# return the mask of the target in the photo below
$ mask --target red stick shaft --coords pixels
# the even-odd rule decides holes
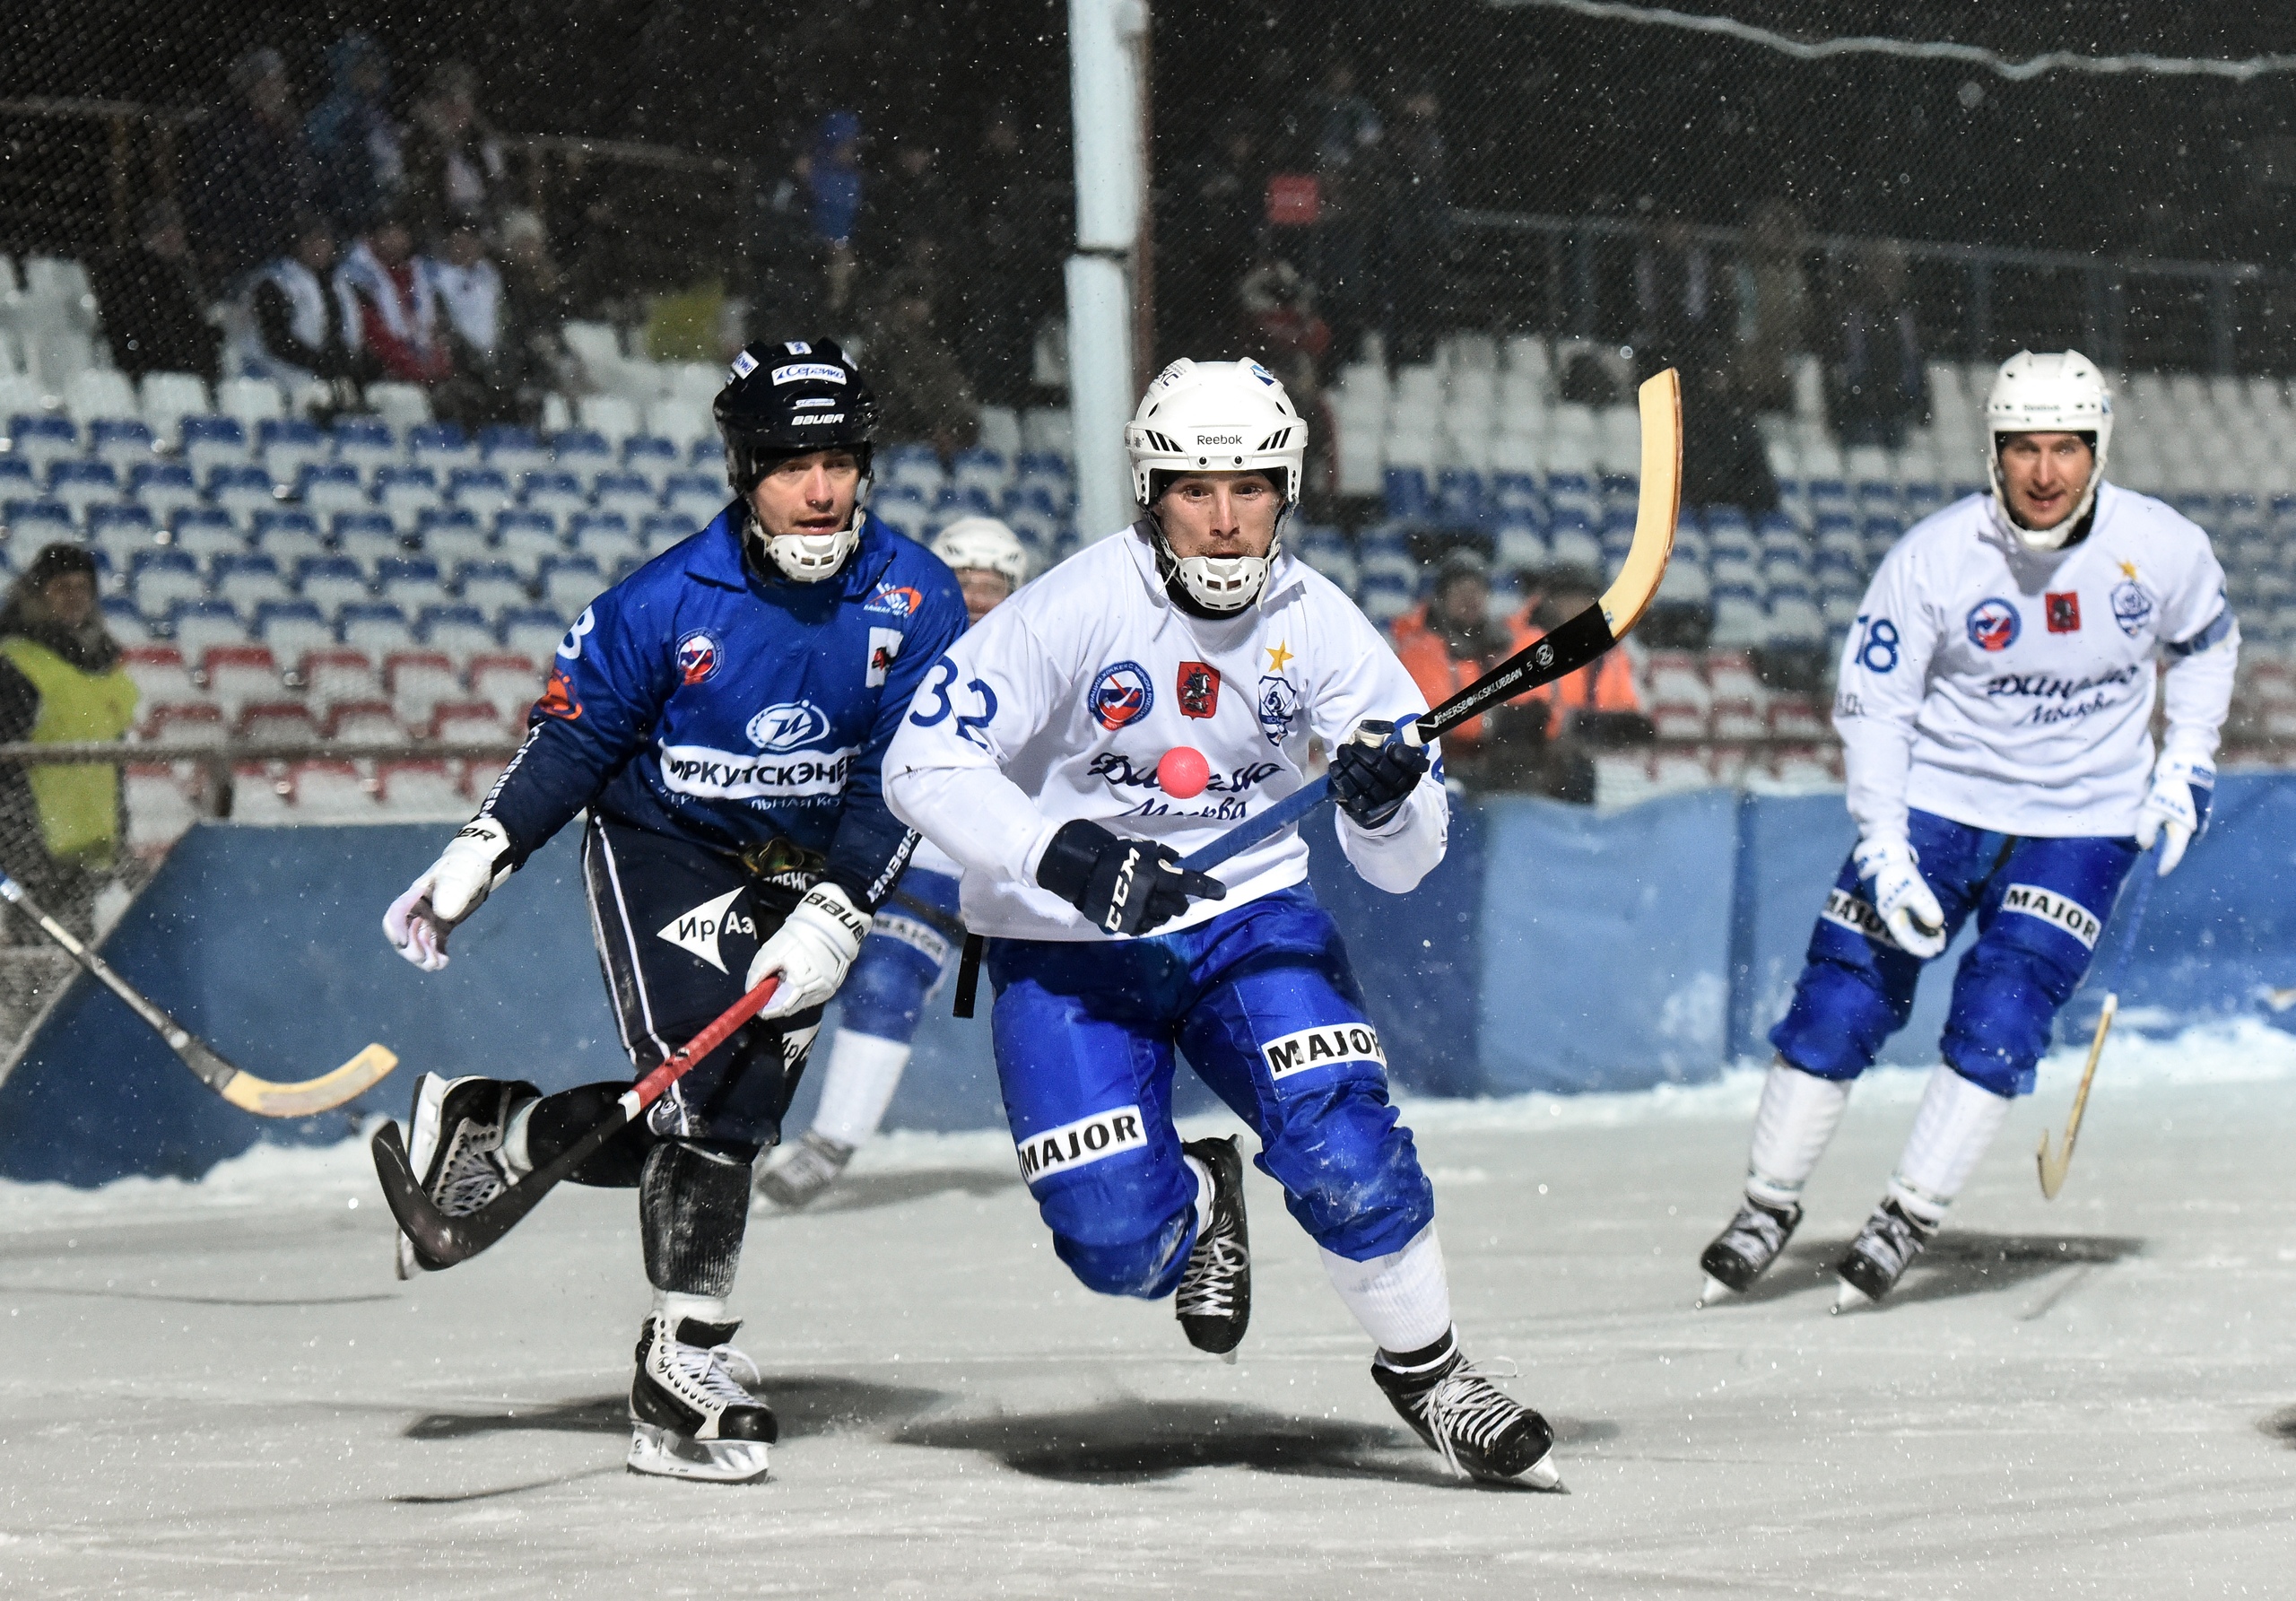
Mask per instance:
[[[638,1083],[634,1089],[637,1111],[653,1104],[677,1081],[758,1013],[771,999],[781,980],[775,974],[747,993],[681,1048]]]

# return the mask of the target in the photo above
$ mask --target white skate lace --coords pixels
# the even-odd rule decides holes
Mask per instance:
[[[1786,1236],[1784,1227],[1775,1215],[1748,1205],[1742,1209],[1724,1234],[1723,1243],[1744,1255],[1748,1247],[1761,1252],[1758,1265],[1764,1266],[1782,1248]]]
[[[1871,1218],[1854,1248],[1886,1269],[1892,1278],[1900,1274],[1926,1243],[1926,1237],[1909,1223],[1884,1211]]]
[[[1439,1456],[1457,1476],[1470,1476],[1457,1454],[1462,1442],[1487,1457],[1506,1428],[1522,1417],[1524,1409],[1488,1381],[1494,1377],[1514,1377],[1518,1370],[1513,1362],[1500,1358],[1489,1367],[1463,1360],[1436,1383],[1420,1404],[1422,1416],[1432,1435]]]
[[[1198,1244],[1177,1292],[1176,1310],[1178,1316],[1226,1316],[1233,1310],[1233,1288],[1248,1263],[1248,1250],[1224,1231],[1215,1231]]]
[[[668,1339],[667,1365],[671,1378],[684,1381],[678,1387],[689,1397],[712,1405],[712,1411],[722,1411],[729,1406],[755,1406],[757,1398],[734,1379],[727,1370],[736,1364],[746,1371],[751,1383],[761,1381],[762,1374],[750,1357],[729,1343],[704,1348],[673,1339]]]

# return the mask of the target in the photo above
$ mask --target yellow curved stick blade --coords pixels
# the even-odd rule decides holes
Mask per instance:
[[[276,1083],[240,1071],[222,1088],[221,1094],[230,1102],[257,1115],[277,1118],[300,1118],[332,1109],[352,1100],[389,1074],[398,1064],[396,1055],[378,1043],[371,1043],[340,1067],[319,1077],[298,1083]]]
[[[1605,619],[1613,638],[1622,638],[1633,628],[1657,592],[1671,556],[1679,515],[1683,455],[1681,386],[1678,373],[1670,368],[1644,381],[1638,392],[1641,443],[1641,468],[1636,527],[1631,549],[1618,576],[1601,598]]]

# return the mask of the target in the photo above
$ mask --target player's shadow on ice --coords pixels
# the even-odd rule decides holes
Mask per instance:
[[[991,1197],[1018,1186],[1018,1177],[979,1169],[949,1169],[844,1176],[823,1197],[799,1214],[785,1213],[765,1201],[758,1208],[760,1216],[794,1217],[876,1209],[954,1193],[978,1198]]]
[[[1196,1468],[1230,1466],[1302,1476],[1370,1479],[1391,1483],[1451,1484],[1451,1476],[1412,1433],[1402,1427],[1301,1417],[1216,1403],[1134,1400],[1105,1403],[1088,1411],[918,1422],[898,1430],[890,1438],[897,1444],[981,1452],[1027,1475],[1074,1483],[1121,1485],[1152,1482]],[[1613,1423],[1553,1420],[1559,1443],[1607,1439],[1617,1431]],[[1483,1486],[1529,1492],[1528,1485]]]
[[[2292,1448],[2296,1448],[2296,1405],[2281,1407],[2259,1420],[2257,1426],[2260,1432]]]
[[[2144,1251],[2145,1241],[2130,1237],[1997,1234],[1976,1231],[1956,1231],[1948,1226],[1912,1266],[1883,1305],[1897,1306],[2011,1290],[2062,1269],[2108,1266]],[[1754,1303],[1803,1292],[1822,1285],[1830,1292],[1837,1282],[1835,1271],[1852,1241],[1848,1238],[1796,1241],[1777,1265],[1742,1298]]]
[[[778,1420],[782,1440],[874,1428],[917,1416],[943,1399],[938,1391],[876,1384],[835,1375],[769,1375],[755,1388],[768,1398]],[[424,1441],[458,1440],[529,1431],[627,1435],[631,1427],[626,1393],[533,1406],[508,1406],[493,1411],[434,1412],[417,1418],[404,1430],[404,1438]]]

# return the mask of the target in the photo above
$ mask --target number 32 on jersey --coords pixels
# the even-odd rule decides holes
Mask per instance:
[[[961,711],[950,692],[959,672],[954,664],[944,658],[936,664],[923,693],[931,697],[931,705],[912,710],[909,721],[921,727],[934,727],[955,715],[955,732],[985,751],[990,747],[983,731],[997,714],[997,700],[988,683],[976,676],[964,685],[965,692],[977,698],[978,712]]]

